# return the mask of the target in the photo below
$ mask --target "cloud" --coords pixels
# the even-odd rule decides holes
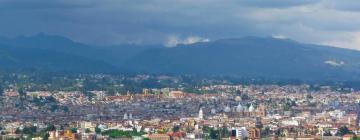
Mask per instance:
[[[3,10],[32,10],[51,9],[66,9],[83,8],[87,8],[95,6],[95,1],[91,0],[79,0],[75,1],[71,0],[50,0],[52,1],[46,0],[33,0],[29,1],[17,0],[1,0],[0,3],[0,8]]]
[[[356,50],[360,50],[360,32],[354,32],[356,33],[350,32],[346,32],[344,36],[346,36],[346,38],[336,39],[324,42],[321,44],[327,45],[339,47],[344,48],[352,49]]]
[[[346,63],[344,61],[340,61],[332,60],[328,60],[324,62],[326,64],[337,67],[344,65]]]
[[[185,38],[182,39],[177,36],[173,35],[171,35],[170,37],[169,35],[167,42],[166,41],[165,46],[170,47],[174,47],[181,44],[187,45],[196,43],[201,42],[209,42],[210,40],[210,39],[197,36],[189,36]]]
[[[334,0],[323,0],[322,3],[323,6],[327,8],[339,10],[345,11],[349,11],[356,12],[360,11],[359,7],[360,3],[360,1],[358,0],[348,0],[344,1]]]
[[[237,3],[244,4],[247,6],[257,7],[262,8],[286,8],[300,6],[306,5],[319,3],[322,0],[241,0]]]
[[[288,37],[280,34],[275,34],[271,36],[273,37],[271,38],[280,39],[288,39]]]
[[[216,0],[179,0],[175,1],[165,0],[104,0],[100,1],[94,0],[33,0],[29,1],[19,0],[0,0],[0,35],[5,36],[32,35],[41,32],[66,36],[80,42],[102,45],[127,43],[146,44],[166,44],[170,46],[202,41],[205,37],[214,40],[222,38],[233,38],[247,36],[266,36],[285,37],[308,43],[322,44],[326,43],[348,48],[357,48],[357,34],[360,30],[360,12],[357,8],[358,0],[341,1],[335,0]],[[170,37],[175,34],[182,36]]]

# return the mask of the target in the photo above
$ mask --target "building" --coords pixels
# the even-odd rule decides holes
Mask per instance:
[[[253,140],[257,140],[261,138],[261,129],[257,128],[250,128],[248,131],[248,139]]]
[[[247,127],[241,127],[239,128],[233,128],[231,132],[231,139],[235,140],[238,139],[243,139],[248,137],[248,132],[246,128]]]
[[[149,138],[151,140],[170,140],[170,136],[169,136],[166,134],[151,134],[146,137]]]
[[[204,118],[204,116],[202,108],[201,107],[199,111],[198,118],[199,120],[203,120]]]
[[[251,107],[244,107],[240,104],[234,108],[232,112],[231,113],[231,109],[229,107],[223,110],[227,113],[232,116],[235,115],[235,116],[244,117],[266,117],[267,113],[266,111],[266,107],[265,106],[261,104],[256,108],[252,105],[249,106]]]

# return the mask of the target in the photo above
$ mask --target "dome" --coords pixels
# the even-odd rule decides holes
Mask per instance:
[[[214,109],[211,109],[211,113],[214,114],[216,114],[216,109],[212,108]]]
[[[253,112],[255,109],[253,105],[251,104],[249,108],[249,112]]]
[[[227,105],[224,109],[224,112],[228,112],[226,113],[231,112],[231,108],[228,106]]]
[[[238,112],[240,112],[244,111],[244,108],[243,107],[239,102],[239,104],[236,108],[237,113]]]
[[[240,96],[236,96],[235,99],[235,101],[241,101],[241,97]]]
[[[124,120],[127,120],[128,118],[128,116],[126,112],[123,117]]]
[[[128,117],[128,119],[133,119],[132,113],[130,113]]]

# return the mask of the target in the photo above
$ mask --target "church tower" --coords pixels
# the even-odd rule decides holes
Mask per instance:
[[[260,106],[259,104],[258,111],[258,115],[264,117],[268,114],[266,112],[266,108],[262,103]]]
[[[204,116],[202,108],[201,107],[199,111],[198,118],[199,120],[203,120],[204,118]]]

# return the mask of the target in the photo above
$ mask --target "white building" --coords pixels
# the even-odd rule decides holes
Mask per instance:
[[[199,111],[198,118],[199,120],[203,120],[204,118],[204,116],[202,108],[201,107]]]
[[[236,138],[240,138],[243,139],[247,137],[248,137],[248,133],[246,127],[242,127],[238,128],[233,128],[232,131],[232,135],[235,135]]]

